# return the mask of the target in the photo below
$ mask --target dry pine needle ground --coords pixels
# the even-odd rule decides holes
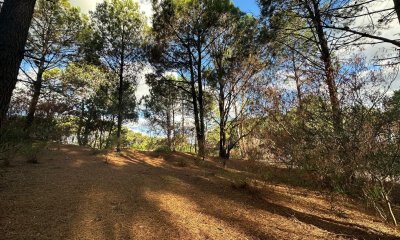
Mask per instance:
[[[333,210],[329,199],[314,192],[297,187],[254,181],[256,187],[247,185],[246,181],[242,182],[237,178],[250,175],[237,169],[221,169],[213,161],[197,164],[190,155],[178,154],[164,155],[160,154],[129,151],[119,154],[95,154],[92,150],[75,146],[61,146],[60,150],[50,150],[40,158],[40,164],[32,165],[20,160],[14,161],[12,167],[0,169],[0,239],[147,239],[372,239],[400,239],[400,232],[380,222],[378,218],[366,213],[348,201],[341,202],[340,214]]]

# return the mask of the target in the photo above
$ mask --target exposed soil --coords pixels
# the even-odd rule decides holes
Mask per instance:
[[[336,204],[331,204],[330,198],[303,188],[253,179],[251,174],[236,168],[221,169],[220,165],[211,161],[197,162],[192,156],[183,154],[162,154],[127,151],[122,154],[96,154],[93,150],[72,146],[61,146],[60,150],[54,149],[45,153],[39,160],[40,164],[27,164],[22,159],[14,161],[12,167],[0,169],[0,239],[184,239],[372,239],[400,239],[400,231],[385,224],[350,201],[343,198],[335,200]]]

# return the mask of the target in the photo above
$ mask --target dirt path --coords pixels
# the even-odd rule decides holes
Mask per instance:
[[[326,199],[312,192],[296,188],[289,189],[285,186],[265,184],[255,191],[244,187],[232,187],[232,177],[239,173],[218,168],[210,163],[199,166],[183,155],[169,156],[163,158],[151,153],[125,152],[122,156],[114,154],[109,155],[106,165],[104,156],[94,155],[91,150],[72,146],[64,146],[58,151],[50,151],[43,156],[40,164],[30,165],[17,160],[12,168],[0,169],[0,239],[187,239],[400,239],[399,232],[380,223],[374,218],[359,211],[353,206],[346,204],[341,217],[333,214]]]

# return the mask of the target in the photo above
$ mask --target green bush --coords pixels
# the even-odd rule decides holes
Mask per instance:
[[[27,135],[23,129],[23,120],[18,118],[7,122],[0,131],[0,161],[4,165],[8,166],[13,159],[18,153],[19,149],[23,146],[23,142],[27,140]]]
[[[47,146],[47,142],[43,141],[35,141],[25,144],[21,150],[22,155],[26,158],[27,162],[32,163],[38,163],[38,158],[39,156]]]
[[[157,153],[170,153],[171,151],[171,150],[168,146],[164,145],[161,145],[157,147],[154,151]]]

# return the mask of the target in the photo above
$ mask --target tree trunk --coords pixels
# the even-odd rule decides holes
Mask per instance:
[[[397,14],[398,20],[400,24],[400,0],[393,0],[394,2],[394,7]]]
[[[32,125],[33,123],[36,110],[39,99],[41,93],[42,85],[43,74],[44,72],[42,68],[40,67],[39,67],[37,75],[36,80],[33,84],[33,94],[29,107],[28,115],[27,116],[25,129],[29,129]]]
[[[220,119],[219,126],[219,133],[220,137],[219,144],[219,157],[223,159],[228,159],[227,151],[226,146],[226,128],[225,130],[226,125],[225,121],[226,117],[225,108],[224,84],[220,76],[219,79],[219,97],[218,101],[219,109],[219,115]]]
[[[97,149],[96,148],[99,136],[99,134],[97,130],[95,132],[95,136],[93,146],[93,148]],[[100,149],[99,147],[98,149]]]
[[[332,62],[331,54],[325,34],[323,29],[322,20],[319,7],[318,2],[314,0],[313,2],[314,12],[309,7],[309,13],[312,17],[313,24],[316,30],[321,51],[321,59],[323,60],[326,77],[326,82],[328,89],[332,111],[332,116],[333,124],[335,131],[337,135],[341,135],[342,131],[342,117],[340,108],[340,104],[336,85],[335,80],[334,68]]]
[[[190,72],[191,82],[190,80],[191,93],[193,108],[194,119],[195,123],[196,145],[195,150],[198,156],[202,156],[202,153],[204,153],[204,142],[201,140],[203,139],[199,115],[199,111],[198,102],[199,96],[198,98],[196,88],[195,86],[196,82],[195,77],[193,60],[191,51],[192,50],[188,49],[189,59]]]
[[[108,138],[106,142],[106,148],[112,147],[112,133],[114,126],[115,117],[116,116],[112,115],[112,120],[110,121],[110,125],[108,131]]]
[[[104,135],[104,121],[102,116],[101,118],[100,129],[99,144],[99,148],[102,149],[103,149]]]
[[[182,111],[181,109],[182,113],[181,111],[182,119],[181,125],[182,131],[181,129],[182,133],[182,139],[185,139],[185,107],[183,97],[182,98],[181,102],[182,106]]]
[[[84,101],[82,101],[81,106],[81,113],[79,119],[78,129],[77,132],[77,138],[79,146],[83,146],[82,131],[83,126],[84,122],[85,110],[85,105]]]
[[[199,113],[200,127],[200,131],[197,136],[198,136],[198,143],[199,149],[198,153],[204,160],[205,154],[205,135],[204,106],[203,86],[202,83],[202,57],[201,36],[199,36],[197,47],[198,56],[197,69],[197,75],[198,95],[197,95],[199,106]]]
[[[119,152],[121,151],[121,138],[122,122],[122,115],[121,111],[118,112],[117,121],[117,146],[116,151]]]
[[[16,84],[20,65],[24,55],[24,50],[36,0],[5,0],[1,9],[0,16],[0,94],[0,129],[4,123],[10,102],[12,94]]]
[[[92,101],[92,105],[93,106],[89,107],[88,117],[85,123],[85,129],[83,134],[82,143],[83,146],[89,146],[89,136],[91,131],[92,123],[92,119],[94,118],[93,103]]]
[[[300,117],[302,114],[302,109],[303,109],[302,105],[302,101],[301,84],[300,77],[298,72],[299,70],[296,64],[295,54],[296,53],[292,52],[292,63],[294,74],[294,78],[296,86],[298,102],[298,107],[300,111]]]
[[[175,152],[176,148],[176,138],[175,121],[175,110],[173,106],[172,111],[172,124],[171,129],[172,133],[171,146],[171,151],[174,152]]]
[[[124,54],[121,54],[121,62],[119,74],[119,79],[118,98],[118,107],[117,126],[117,146],[116,151],[119,152],[121,151],[121,134],[123,118],[123,112],[122,114],[123,108],[123,91],[124,93],[123,85],[123,81],[124,61]]]
[[[168,150],[172,150],[172,142],[171,125],[171,112],[169,108],[168,108],[166,113],[167,129],[167,144]]]
[[[351,161],[348,156],[347,150],[348,140],[344,133],[342,120],[342,116],[336,83],[335,78],[334,66],[333,66],[331,53],[326,36],[324,32],[323,24],[321,14],[319,7],[319,4],[317,0],[313,0],[314,13],[310,8],[308,13],[312,16],[312,20],[318,37],[319,47],[320,45],[321,58],[324,63],[324,67],[326,78],[326,84],[328,89],[330,100],[332,115],[332,120],[335,136],[338,140],[339,146],[338,156],[340,160],[341,166],[344,170],[343,176],[346,182],[345,184],[352,183],[354,180],[354,170],[351,165]]]
[[[385,200],[388,210],[389,213],[391,218],[394,225],[395,226],[397,227],[398,225],[397,220],[392,208],[391,203],[387,194],[385,193],[383,193],[383,196]]]

